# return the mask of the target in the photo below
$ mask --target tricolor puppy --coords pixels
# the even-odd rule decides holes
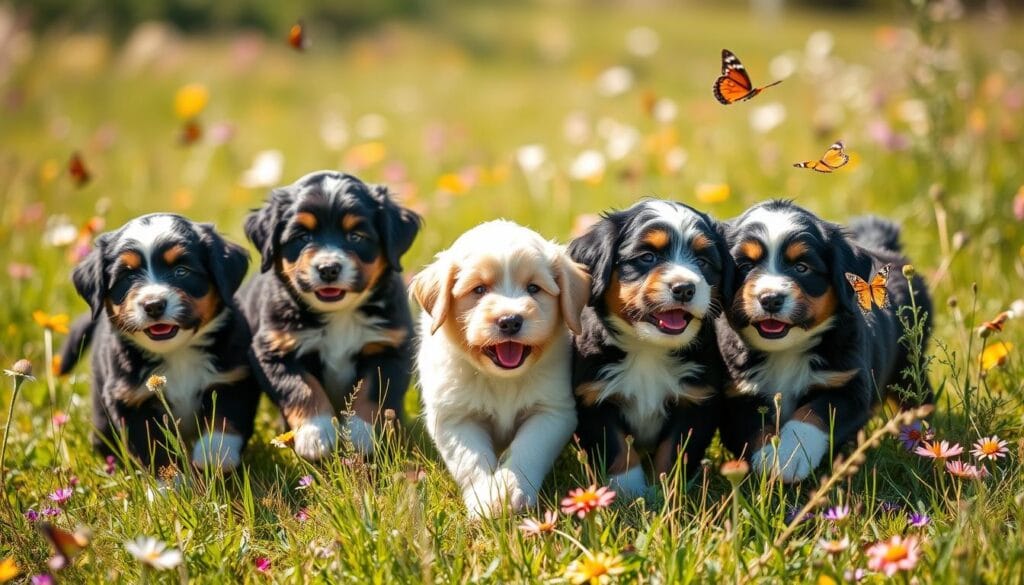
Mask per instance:
[[[91,307],[92,313],[76,321],[62,351],[61,374],[69,372],[92,341],[94,443],[101,452],[110,453],[116,435],[124,432],[130,452],[157,469],[173,462],[165,445],[162,427],[174,432],[174,418],[185,440],[194,441],[192,462],[199,467],[218,466],[227,471],[238,465],[242,448],[250,437],[260,393],[252,382],[246,354],[250,339],[249,329],[232,299],[248,268],[248,255],[241,247],[225,241],[210,224],[196,224],[177,214],[151,214],[133,220],[117,230],[98,236],[93,249],[73,271],[72,280],[78,292]],[[171,420],[161,400],[146,385],[153,374],[167,378],[162,392],[170,409]]]
[[[770,201],[751,208],[728,226],[727,238],[737,269],[737,288],[730,293],[726,309],[728,322],[719,321],[719,344],[733,380],[722,429],[723,442],[732,452],[749,457],[755,469],[778,472],[787,483],[807,478],[830,450],[830,435],[837,447],[854,438],[870,416],[872,404],[893,384],[912,387],[901,373],[909,365],[905,348],[898,341],[904,333],[897,312],[911,303],[909,287],[900,270],[908,260],[900,254],[899,227],[885,220],[870,217],[854,222],[847,231],[787,201]],[[868,281],[886,264],[893,264],[887,284],[889,308],[867,307],[863,314],[845,274],[850,273]],[[931,305],[923,281],[914,281],[917,306],[928,314],[930,328]],[[775,431],[776,415],[782,423],[776,448],[769,440]],[[773,396],[781,394],[780,412],[775,411]]]
[[[576,420],[570,384],[571,351],[567,327],[580,331],[580,314],[588,295],[589,284],[587,274],[564,253],[564,248],[513,222],[493,221],[479,225],[465,233],[413,279],[412,292],[423,309],[420,321],[420,346],[417,363],[427,429],[459,487],[472,517],[499,513],[506,505],[517,511],[535,504],[541,483],[572,434]]]
[[[608,213],[585,234],[568,245],[572,258],[588,267],[593,280],[590,301],[583,315],[583,331],[574,337],[573,379],[579,418],[578,436],[594,462],[603,465],[616,489],[634,496],[644,494],[647,486],[638,447],[651,453],[656,473],[668,472],[680,454],[691,470],[696,469],[717,428],[720,404],[726,381],[725,369],[717,348],[714,321],[720,312],[722,289],[731,286],[732,262],[715,220],[681,203],[648,199],[624,211]]]
[[[335,449],[339,436],[333,420],[351,409],[356,416],[343,417],[346,434],[361,455],[373,454],[373,426],[388,408],[401,417],[403,400],[411,376],[412,320],[401,272],[400,258],[412,244],[421,224],[419,216],[395,203],[384,186],[366,184],[354,176],[323,170],[304,176],[293,184],[273,191],[264,205],[247,216],[244,231],[262,255],[261,272],[242,289],[243,309],[253,330],[252,355],[255,377],[281,410],[287,424],[295,433],[295,452],[309,460],[318,460]]]

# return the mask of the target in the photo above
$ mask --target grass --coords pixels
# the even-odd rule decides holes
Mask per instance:
[[[793,13],[779,19],[732,10],[600,7],[570,13],[568,8],[465,8],[418,23],[396,22],[348,39],[316,38],[307,53],[294,53],[277,37],[165,38],[153,54],[82,33],[40,36],[0,83],[7,110],[0,119],[0,263],[13,272],[0,289],[0,364],[31,359],[38,379],[24,382],[13,406],[0,515],[0,558],[13,557],[25,575],[44,572],[51,550],[23,513],[47,505],[47,494],[78,481],[55,524],[91,528],[91,544],[61,575],[65,581],[332,582],[529,582],[557,580],[585,551],[622,555],[624,582],[842,581],[845,571],[866,567],[868,545],[897,534],[919,538],[921,560],[903,581],[1019,583],[1024,572],[1024,480],[1021,473],[1024,370],[1012,348],[1004,363],[981,375],[978,356],[994,343],[1024,343],[1019,320],[984,340],[973,330],[1015,300],[1024,268],[1013,197],[1024,182],[1020,16],[936,22],[933,10],[898,9],[879,13]],[[767,197],[788,196],[833,220],[877,212],[903,223],[906,249],[929,284],[937,306],[933,342],[921,350],[919,372],[941,390],[930,424],[938,437],[966,445],[991,433],[1010,440],[1010,452],[984,481],[963,481],[902,448],[886,426],[895,411],[881,407],[857,450],[800,487],[748,476],[735,488],[716,470],[729,457],[713,446],[702,477],[690,484],[670,475],[647,500],[620,502],[583,520],[560,516],[557,534],[527,538],[517,527],[522,517],[469,523],[451,480],[415,421],[406,436],[381,445],[384,455],[367,464],[340,457],[313,467],[268,444],[281,425],[270,404],[264,404],[241,472],[227,478],[189,474],[173,488],[123,462],[111,476],[89,446],[89,377],[85,367],[67,379],[48,380],[46,339],[32,312],[77,314],[85,309],[69,283],[69,248],[49,243],[57,225],[80,226],[99,213],[111,228],[140,213],[169,209],[212,222],[238,242],[245,210],[259,204],[267,189],[242,186],[241,174],[264,148],[284,153],[281,184],[315,168],[341,168],[392,185],[427,218],[427,227],[404,262],[414,270],[471,225],[502,215],[565,241],[578,217],[653,194],[688,201],[724,219]],[[723,43],[742,57],[756,83],[767,83],[790,62],[794,75],[751,102],[722,108],[710,95]],[[206,84],[212,100],[200,117],[209,135],[191,148],[178,145],[173,93],[189,81]],[[123,543],[149,534],[184,552],[186,562],[174,571],[142,573]],[[544,508],[553,510],[567,490],[599,480],[571,446],[543,488]],[[852,163],[830,176],[792,169],[791,163],[817,156],[837,137],[847,141]],[[584,181],[571,177],[572,162],[585,149],[605,150],[609,139],[624,145],[624,156]],[[595,90],[600,73],[613,65],[627,65],[636,77],[627,92],[609,97]],[[625,33],[640,24],[657,30],[661,47],[649,58],[627,52]],[[802,507],[814,512],[843,503],[853,508],[848,520],[792,522],[786,516]],[[81,151],[94,180],[78,189],[62,170],[72,151]],[[516,154],[526,144],[543,145],[547,157],[537,169],[523,173]],[[785,109],[785,119],[773,129],[756,130],[750,121],[772,103]],[[672,99],[678,116],[658,122],[642,107],[651,97]],[[234,124],[234,137],[220,145],[208,137],[220,120]],[[851,547],[829,556],[817,542],[845,537]],[[907,527],[911,511],[932,517],[924,528]],[[829,31],[831,52],[813,52],[826,39],[815,31]],[[10,386],[0,391],[0,406],[11,405]],[[270,559],[268,574],[255,570],[259,557]],[[305,474],[314,477],[308,489],[295,489]],[[59,411],[71,417],[63,426],[52,421]]]

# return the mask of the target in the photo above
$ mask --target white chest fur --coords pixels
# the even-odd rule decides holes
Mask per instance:
[[[604,366],[598,374],[604,385],[596,400],[601,402],[615,397],[622,405],[623,413],[634,434],[634,438],[641,444],[650,444],[661,429],[667,402],[682,400],[698,402],[705,396],[689,386],[679,383],[684,378],[698,376],[703,370],[702,366],[693,362],[681,361],[668,350],[645,343],[621,342],[620,347],[628,353],[622,361]]]
[[[369,343],[388,342],[394,339],[382,327],[383,319],[368,316],[355,308],[328,315],[325,325],[317,329],[295,332],[298,356],[317,354],[324,368],[324,387],[333,401],[337,401],[348,395],[355,380],[355,363],[353,358]]]
[[[792,414],[798,402],[812,386],[835,386],[837,379],[849,379],[841,373],[817,369],[821,364],[821,357],[796,348],[787,351],[768,353],[765,360],[748,371],[745,379],[737,381],[737,391],[744,394],[757,394],[771,398],[778,393],[782,395],[780,416],[783,421],[787,420]]]

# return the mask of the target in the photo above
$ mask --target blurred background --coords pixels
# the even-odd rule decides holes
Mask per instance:
[[[42,355],[32,311],[73,314],[85,309],[67,280],[71,267],[89,248],[93,236],[144,212],[173,211],[216,224],[233,239],[242,241],[241,220],[273,188],[321,168],[341,169],[391,187],[403,203],[425,215],[426,227],[406,261],[411,273],[471,225],[500,216],[515,219],[561,241],[580,231],[599,211],[654,195],[682,200],[726,219],[765,197],[789,197],[836,222],[866,212],[887,214],[904,224],[909,251],[931,277],[940,298],[974,281],[987,291],[1003,290],[1023,274],[1018,223],[1024,216],[1021,133],[1024,86],[1020,3],[935,1],[732,2],[624,1],[455,2],[392,0],[367,1],[20,0],[0,3],[0,265],[7,276],[0,290],[1,360]],[[785,80],[748,102],[723,106],[711,95],[724,47],[739,55],[756,85]],[[832,175],[794,168],[792,163],[819,158],[835,139],[844,139],[852,162]]]

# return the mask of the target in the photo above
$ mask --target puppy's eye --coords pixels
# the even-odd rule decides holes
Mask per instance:
[[[753,264],[749,262],[739,262],[737,265],[737,269],[741,272],[748,272],[753,269]]]
[[[655,254],[651,252],[646,252],[637,257],[638,261],[644,264],[650,264],[655,262],[656,258]]]
[[[175,268],[174,273],[173,273],[175,277],[182,278],[186,276],[190,273],[190,269],[184,266],[179,266]]]
[[[702,269],[708,267],[709,263],[707,259],[703,258],[698,258],[696,261],[697,266]]]
[[[350,232],[346,234],[347,241],[355,243],[360,242],[367,239],[365,234],[361,232]]]
[[[810,271],[810,267],[806,264],[801,262],[794,265],[794,270],[797,272],[802,274]]]
[[[487,291],[487,287],[483,285],[479,285],[473,289],[473,292],[478,295],[482,295],[486,293]]]
[[[297,239],[302,242],[310,242],[313,238],[313,233],[306,231],[298,235]]]
[[[526,289],[529,294],[537,294],[541,290],[539,286],[532,283],[528,285]]]

